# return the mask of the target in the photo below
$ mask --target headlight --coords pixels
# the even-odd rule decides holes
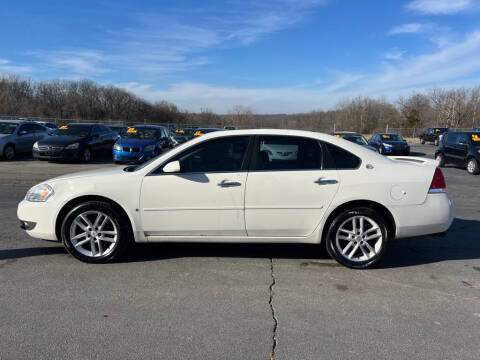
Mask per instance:
[[[78,149],[79,147],[79,143],[75,143],[71,144],[65,147],[66,150],[71,150]]]
[[[25,200],[33,202],[44,202],[48,200],[54,193],[54,190],[47,184],[41,184],[33,187],[28,191],[26,195]]]
[[[122,149],[122,148],[119,144],[115,144],[114,146],[114,150],[119,151],[123,150]]]
[[[39,150],[38,143],[39,142],[35,142],[33,146],[34,151],[35,150]]]
[[[392,145],[384,143],[382,145],[385,147],[391,147]]]
[[[149,145],[145,147],[144,150],[144,151],[148,152],[149,151],[154,151],[155,149],[155,145]]]

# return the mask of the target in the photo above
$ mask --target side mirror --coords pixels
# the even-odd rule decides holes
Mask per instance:
[[[19,131],[18,135],[23,136],[21,135],[26,135],[27,133],[27,131],[26,130],[22,130],[20,131]]]
[[[162,169],[164,173],[176,173],[180,172],[180,165],[179,161],[174,161],[167,163]]]

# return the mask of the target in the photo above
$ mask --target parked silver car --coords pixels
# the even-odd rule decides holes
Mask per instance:
[[[48,134],[50,130],[43,126],[35,122],[18,120],[0,120],[0,156],[6,160],[12,160],[17,154],[24,153],[32,153],[32,148],[34,143]]]

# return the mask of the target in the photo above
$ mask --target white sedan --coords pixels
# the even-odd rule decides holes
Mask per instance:
[[[384,255],[387,243],[394,239],[413,237],[446,232],[453,220],[453,205],[446,192],[442,173],[433,160],[418,158],[387,158],[351,142],[321,133],[286,130],[239,130],[210,133],[181,145],[142,165],[83,172],[52,179],[31,188],[18,207],[18,217],[28,234],[37,238],[62,241],[67,250],[78,259],[92,263],[108,262],[119,258],[132,242],[230,242],[253,243],[324,243],[330,255],[343,265],[354,268],[365,268],[374,264]],[[265,149],[286,148],[295,156],[271,157]]]

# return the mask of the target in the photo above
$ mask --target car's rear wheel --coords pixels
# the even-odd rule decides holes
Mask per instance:
[[[375,211],[369,208],[357,208],[345,211],[337,215],[330,225],[326,240],[326,247],[329,254],[341,264],[354,269],[365,269],[375,264],[381,259],[385,252],[389,235],[387,223],[384,218]]]
[[[467,162],[467,171],[469,174],[476,175],[480,174],[480,168],[479,164],[477,160],[473,158],[470,158]]]
[[[5,160],[13,160],[15,156],[15,148],[11,145],[6,145],[3,151],[3,156]]]
[[[94,201],[90,201],[79,205],[69,212],[63,221],[61,230],[62,240],[67,251],[79,260],[90,263],[103,263],[110,262],[120,257],[126,250],[131,243],[132,235],[128,223],[128,219],[110,204],[106,202]]]
[[[445,158],[443,154],[442,153],[438,153],[435,158],[438,164],[438,167],[444,167],[445,165]]]

